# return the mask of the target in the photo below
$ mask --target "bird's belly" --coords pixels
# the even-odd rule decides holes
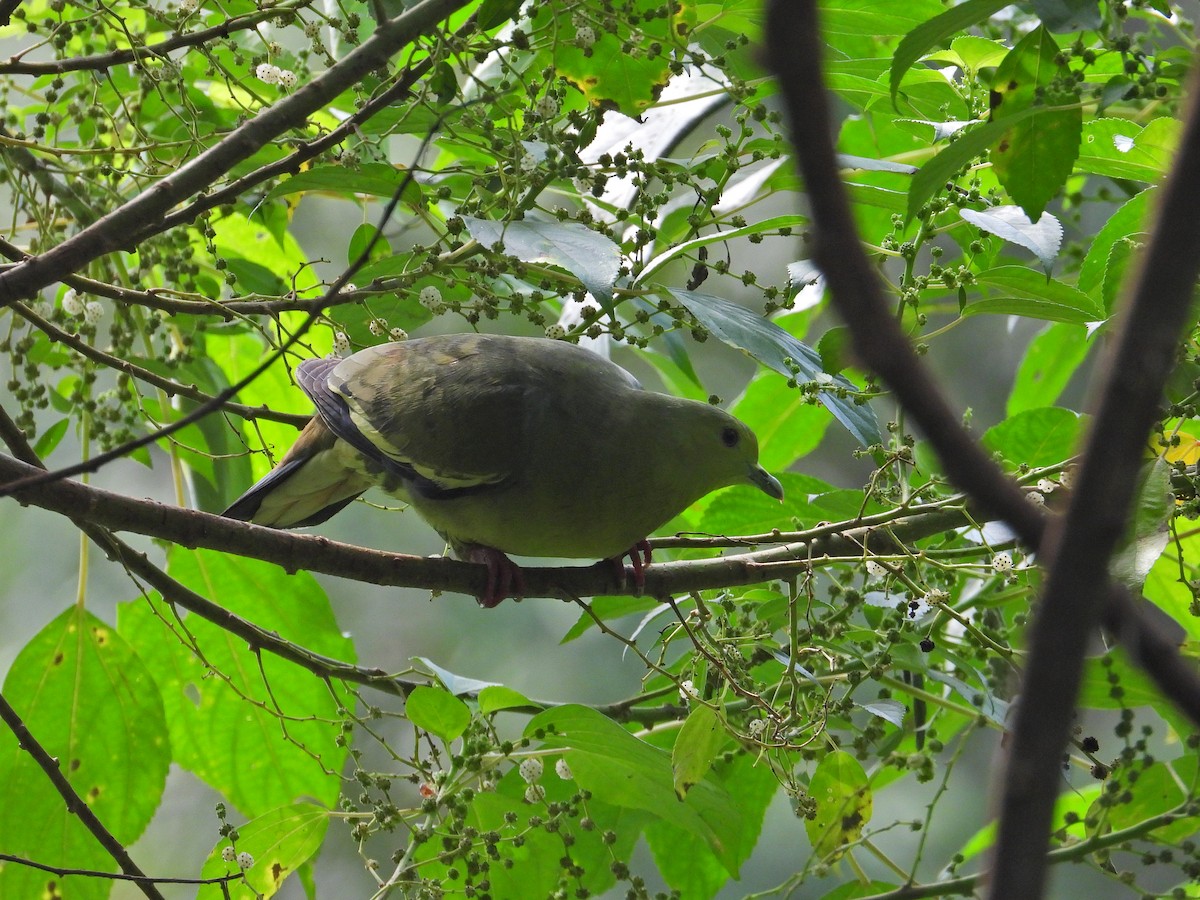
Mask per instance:
[[[508,554],[524,556],[602,559],[622,554],[662,523],[648,521],[637,513],[636,504],[630,505],[610,496],[555,498],[516,499],[511,492],[496,491],[443,500],[412,497],[412,504],[419,514],[452,544],[476,544],[497,549]]]

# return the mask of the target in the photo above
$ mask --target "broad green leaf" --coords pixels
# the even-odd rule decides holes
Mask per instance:
[[[694,530],[705,534],[732,535],[764,534],[795,521],[804,524],[812,524],[825,517],[824,511],[814,511],[811,496],[829,490],[829,486],[818,479],[794,473],[782,472],[778,476],[784,487],[785,497],[783,502],[776,501],[759,492],[728,490],[718,492],[696,519],[684,518],[668,524],[668,529],[681,530],[676,526],[683,525],[685,530]],[[863,500],[861,494],[857,494],[859,506]]]
[[[1006,415],[1010,416],[1035,408],[1054,404],[1091,347],[1085,326],[1051,322],[1029,344],[1019,366],[1007,401]]]
[[[64,418],[57,421],[40,434],[34,446],[34,451],[39,458],[44,459],[57,447],[66,432],[71,420]]]
[[[816,805],[816,817],[804,821],[806,832],[816,854],[823,859],[838,858],[847,844],[859,839],[866,824],[870,821],[873,803],[868,778],[861,764],[849,753],[838,750],[826,754],[820,761],[810,781],[809,792]]]
[[[533,701],[514,689],[499,685],[493,685],[480,690],[478,697],[479,710],[486,714],[502,710],[516,708],[527,708],[536,705]]]
[[[1030,0],[1033,10],[1046,28],[1057,33],[1081,31],[1098,29],[1103,21],[1099,0]]]
[[[1077,170],[1115,178],[1146,182],[1156,182],[1167,173],[1180,139],[1181,123],[1177,119],[1162,117],[1151,120],[1144,128],[1126,119],[1103,118],[1090,121],[1083,127],[1081,148],[1076,165]]]
[[[689,714],[678,734],[672,750],[672,762],[675,792],[680,799],[684,798],[692,786],[708,774],[719,751],[729,740],[721,719],[713,709],[704,705],[698,705]]]
[[[358,194],[373,197],[390,198],[403,187],[403,200],[413,205],[421,201],[420,185],[406,170],[386,163],[366,163],[354,168],[341,165],[320,165],[294,175],[274,187],[268,195],[269,199],[301,192],[327,192],[339,196]]]
[[[1170,490],[1171,465],[1163,459],[1157,459],[1143,471],[1130,522],[1123,540],[1110,561],[1110,572],[1115,579],[1140,594],[1146,577],[1167,546],[1169,535],[1169,524],[1175,510],[1175,499]]]
[[[620,250],[611,239],[576,222],[520,220],[508,223],[465,216],[464,221],[472,237],[486,248],[500,244],[504,252],[528,263],[548,263],[562,268],[577,277],[586,289],[604,306],[610,306],[621,263]]]
[[[626,595],[596,597],[587,602],[593,614],[603,622],[607,622],[650,609],[658,606],[658,601],[652,598]],[[559,642],[564,644],[576,639],[597,626],[593,616],[584,611]]]
[[[1091,240],[1087,253],[1081,266],[1077,282],[1079,289],[1095,296],[1105,280],[1114,245],[1119,241],[1139,238],[1148,233],[1148,218],[1157,192],[1153,187],[1132,196],[1109,218]]]
[[[223,900],[227,897],[239,900],[274,896],[289,876],[307,862],[313,860],[320,849],[328,828],[330,813],[318,806],[307,803],[297,803],[270,810],[246,823],[237,826],[238,838],[235,849],[239,853],[249,853],[253,858],[253,865],[245,871],[245,881],[233,881],[228,884],[229,893],[225,894],[219,885],[207,885],[200,888],[196,900]],[[201,878],[215,878],[239,872],[238,864],[225,862],[221,852],[231,844],[223,839],[213,850],[203,868]]]
[[[1058,46],[1046,28],[1039,26],[1024,37],[998,67],[993,84],[993,96],[997,98],[992,111],[993,124],[1008,124],[1012,126],[992,146],[991,159],[996,176],[1012,198],[1036,223],[1049,202],[1062,188],[1078,155],[1082,125],[1082,112],[1071,98],[1060,98],[1047,107],[1041,95],[1059,75]],[[1039,111],[1030,118],[1018,118],[1032,108]]]
[[[1152,817],[1185,808],[1190,796],[1184,786],[1194,786],[1197,782],[1198,761],[1194,754],[1189,754],[1169,762],[1158,762],[1146,767],[1138,767],[1136,778],[1123,778],[1122,783],[1128,794],[1128,802],[1101,804],[1098,799],[1089,811],[1089,816],[1098,818],[1113,830],[1120,830],[1134,826]],[[1154,839],[1168,845],[1195,835],[1200,828],[1200,815],[1181,815],[1177,820],[1154,831]],[[1119,777],[1124,773],[1119,770],[1114,776]]]
[[[962,169],[978,159],[1015,124],[1030,118],[1041,110],[1029,108],[1002,121],[994,121],[966,129],[957,136],[955,140],[922,167],[913,177],[908,196],[907,218],[912,219],[926,202],[955,178]]]
[[[1180,625],[1190,641],[1200,642],[1200,618],[1193,613],[1195,598],[1189,585],[1181,582],[1179,576],[1179,560],[1177,552],[1168,552],[1159,558],[1146,577],[1143,588],[1145,597],[1156,605]],[[1181,541],[1185,558],[1193,559],[1200,539],[1190,535]]]
[[[113,836],[125,846],[132,844],[147,827],[162,798],[171,753],[162,701],[151,671],[115,629],[75,604],[44,627],[18,654],[4,681],[4,695],[45,750],[60,761],[61,772]],[[54,866],[116,871],[116,864],[72,813],[40,767],[6,728],[0,729],[0,847],[0,851]],[[13,898],[63,896],[60,878],[28,867],[10,864],[0,866],[0,896]],[[112,885],[97,878],[72,880],[68,897],[104,898]]]
[[[574,42],[575,24],[569,17],[558,17],[556,4],[539,4],[535,6],[531,26],[534,30],[553,29],[563,32],[554,45],[553,62],[558,74],[578,88],[589,103],[604,108],[614,108],[631,117],[638,117],[651,106],[670,77],[670,48],[682,46],[695,19],[693,10],[689,4],[673,5],[671,15],[655,15],[662,6],[651,0],[634,0],[619,17],[612,18],[614,30],[595,28],[595,42],[585,49]],[[628,52],[630,41],[639,46],[655,40],[664,50],[656,54]],[[636,30],[627,23],[632,20],[639,22]]]
[[[239,290],[270,294],[288,293],[292,288],[294,278],[302,277],[309,264],[308,258],[292,234],[282,229],[279,223],[272,220],[283,215],[277,204],[262,204],[248,217],[236,212],[210,220],[216,234],[214,240],[217,248],[228,262],[231,271],[239,277]]]
[[[898,36],[905,35],[924,22],[942,12],[942,5],[936,0],[912,0],[903,4],[881,4],[873,0],[823,0],[820,5],[820,22],[822,30],[831,34],[866,36]]]
[[[371,262],[391,255],[391,249],[387,240],[373,224],[364,223],[356,229],[349,242],[347,249],[347,263],[352,264],[369,251],[365,262]]]
[[[176,621],[177,612],[156,596],[119,606],[119,630],[155,672],[167,715],[175,761],[224,794],[243,814],[253,817],[306,796],[330,807],[336,803],[341,783],[326,770],[340,771],[348,750],[341,746],[338,707],[351,702],[310,672],[267,652],[255,653],[244,640],[193,614],[183,616],[186,633]],[[168,573],[188,588],[252,622],[320,655],[353,662],[353,647],[338,629],[324,592],[306,572],[289,575],[272,565],[230,555],[173,547],[169,555]],[[228,680],[212,677],[213,670],[226,674]]]
[[[682,290],[670,290],[671,296],[686,308],[697,320],[722,341],[745,352],[755,359],[787,377],[809,380],[826,377],[818,354],[774,323],[737,304],[712,295]],[[819,395],[822,402],[863,446],[880,442],[878,423],[869,405],[838,396],[832,391],[821,391]],[[842,376],[835,376],[830,385],[853,391],[855,386]],[[793,366],[799,373],[793,374]]]
[[[959,5],[944,11],[906,33],[893,54],[890,72],[890,87],[893,103],[904,75],[924,54],[951,36],[983,21],[1009,4],[1008,0],[967,0]]]
[[[452,741],[462,735],[470,723],[471,715],[470,710],[465,703],[444,689],[430,686],[417,686],[408,697],[405,706],[407,717],[414,725],[439,737],[448,742]]]
[[[970,303],[964,311],[965,315],[1002,311],[1043,319],[1074,322],[1080,324],[1105,320],[1106,315],[1090,296],[1069,285],[1024,266],[1004,265],[985,270],[976,276],[977,284],[986,289],[991,305],[984,305],[972,312],[972,308],[985,302],[977,301]],[[996,304],[1001,299],[1008,301],[1022,301],[1009,310],[1000,310]],[[990,299],[999,295],[996,301]]]
[[[1064,461],[1077,449],[1081,423],[1080,417],[1070,410],[1054,407],[1027,410],[1011,417],[991,428],[983,435],[982,442],[987,449],[999,453],[1011,464],[1035,467],[1050,465]]]
[[[682,803],[676,795],[670,755],[634,737],[615,723],[587,707],[569,705],[540,713],[529,722],[524,733],[527,738],[542,741],[547,747],[561,747],[567,750],[564,756],[579,786],[592,792],[595,797],[614,806],[647,812],[702,839],[731,874],[736,875],[739,863],[735,848],[744,825],[743,814],[734,798],[711,778],[694,785]]]
[[[703,841],[694,835],[660,819],[647,824],[645,835],[659,871],[669,886],[687,898],[709,898],[729,882],[729,871]],[[730,762],[717,761],[710,776],[736,799],[741,818],[738,831],[733,837],[734,855],[739,862],[747,861],[758,842],[767,806],[780,789],[778,780],[769,767],[748,752],[738,752]]]

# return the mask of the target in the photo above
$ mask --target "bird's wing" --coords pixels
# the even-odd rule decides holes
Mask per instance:
[[[368,348],[344,360],[313,360],[301,364],[298,379],[329,429],[385,471],[401,477],[411,490],[428,497],[455,496],[485,490],[508,481],[522,464],[524,412],[522,408],[524,385],[517,361],[502,354],[480,353],[476,336],[465,335],[454,338],[425,339]]]

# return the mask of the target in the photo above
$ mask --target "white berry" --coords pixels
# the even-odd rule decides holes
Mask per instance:
[[[568,781],[573,780],[573,774],[565,759],[559,758],[555,765],[555,771],[560,779]]]
[[[408,340],[408,333],[403,328],[397,327],[393,327],[389,332],[389,336],[391,340],[397,342]]]
[[[64,311],[70,315],[75,316],[81,315],[84,311],[85,307],[84,301],[80,298],[74,289],[70,289],[64,295],[62,299],[62,307]]]
[[[992,566],[995,571],[1000,572],[1007,572],[1013,569],[1013,561],[1010,553],[1006,551],[995,554],[992,559]]]
[[[546,119],[553,118],[558,112],[560,107],[558,100],[553,96],[548,94],[539,98],[535,106],[535,111],[541,118]]]
[[[284,69],[279,71],[277,79],[278,83],[284,88],[289,90],[296,86],[298,79],[294,71]]]
[[[243,869],[248,869],[252,867],[254,863],[254,858],[250,853],[243,851],[237,855],[237,864]]]
[[[430,285],[421,289],[419,293],[419,301],[422,306],[433,311],[439,311],[442,307],[442,296],[439,289],[434,286]]]
[[[261,81],[268,84],[274,84],[279,82],[282,71],[277,67],[268,63],[262,63],[257,66],[255,70],[256,77]]]
[[[83,315],[85,320],[88,324],[94,325],[99,322],[104,313],[104,306],[98,301],[93,300],[86,303],[84,307]]]
[[[538,758],[534,757],[530,757],[521,762],[518,770],[521,777],[526,782],[531,784],[539,780],[543,773],[543,762]]]
[[[387,328],[387,324],[385,320],[377,318],[372,318],[368,324],[368,329],[373,336],[382,336]]]
[[[234,861],[236,857],[236,852],[232,846],[227,846],[222,849],[221,855],[224,862],[230,863]]]
[[[584,25],[577,28],[575,39],[576,46],[586,49],[594,45],[596,41],[596,35],[595,30],[590,26]]]
[[[350,341],[348,335],[343,331],[337,331],[334,335],[333,348],[335,353],[339,355],[344,355],[350,350]]]
[[[565,328],[559,324],[549,325],[545,330],[545,337],[552,340],[560,340],[564,338],[566,334]]]
[[[524,795],[526,802],[531,803],[541,802],[545,797],[546,791],[544,787],[540,785],[532,784],[527,786]]]

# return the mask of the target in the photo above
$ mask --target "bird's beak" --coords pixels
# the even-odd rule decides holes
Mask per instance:
[[[748,474],[748,482],[757,487],[769,496],[781,502],[784,498],[784,491],[781,482],[760,466],[756,464],[750,467]]]

